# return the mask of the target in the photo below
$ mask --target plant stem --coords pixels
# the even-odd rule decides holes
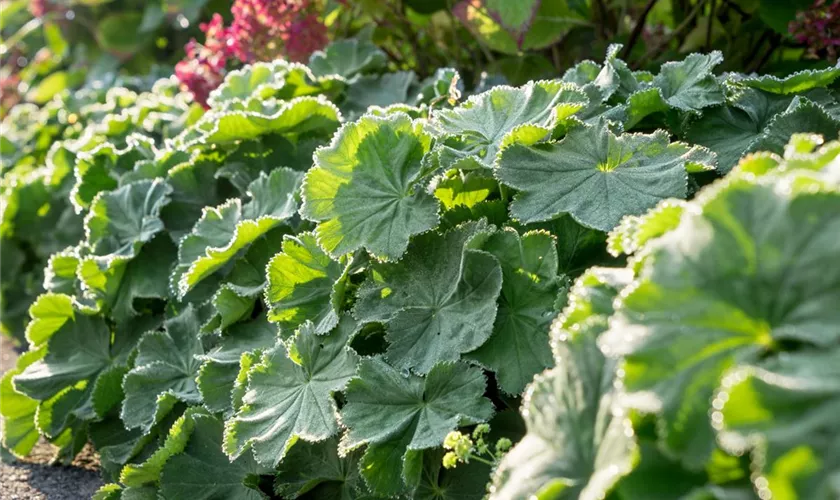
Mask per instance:
[[[715,19],[715,14],[717,2],[716,0],[712,0],[709,17],[708,18],[706,34],[706,42],[705,47],[706,51],[709,51],[711,47],[713,26]]]
[[[627,43],[622,52],[621,57],[626,60],[632,49],[636,43],[645,26],[646,18],[658,0],[649,0],[637,21]]]
[[[654,46],[645,54],[639,60],[634,66],[638,68],[652,57],[660,53],[661,49],[668,44],[690,25],[693,20],[699,13],[707,0],[700,0],[694,7],[690,13],[676,29],[667,37]]]

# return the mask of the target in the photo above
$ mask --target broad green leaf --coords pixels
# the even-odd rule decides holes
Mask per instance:
[[[219,412],[230,410],[232,403],[232,393],[236,378],[241,368],[240,363],[242,356],[247,353],[258,353],[271,348],[275,346],[278,336],[277,328],[266,321],[266,316],[262,315],[253,320],[238,323],[227,330],[216,345],[208,350],[206,354],[197,357],[204,362],[197,378],[197,384],[203,400],[206,407],[212,411]]]
[[[72,321],[75,317],[74,303],[70,296],[58,293],[45,293],[37,298],[28,310],[32,319],[26,330],[26,337],[32,349],[39,347],[49,340],[54,333],[60,329],[68,321]]]
[[[297,236],[285,236],[282,246],[282,252],[272,258],[266,269],[268,283],[265,294],[265,301],[269,308],[269,320],[280,324],[281,328],[288,331],[294,331],[305,321],[313,321],[315,334],[327,333],[337,324],[339,311],[342,306],[347,279],[347,265],[343,264],[344,258],[337,262],[319,248],[314,233],[302,233]]]
[[[496,174],[502,182],[520,191],[511,205],[511,215],[523,222],[546,221],[566,212],[585,226],[607,231],[615,227],[624,215],[637,215],[656,205],[660,200],[671,197],[684,198],[687,193],[685,168],[697,151],[682,143],[670,143],[667,132],[660,130],[652,134],[624,134],[617,136],[610,131],[605,121],[601,120],[595,125],[588,125],[576,128],[559,142],[529,146],[513,145],[502,152]]]
[[[297,136],[305,134],[320,134],[329,137],[338,127],[341,117],[337,108],[322,96],[314,97],[305,96],[286,101],[278,100],[273,98],[265,100],[254,98],[244,101],[232,101],[222,110],[205,114],[198,122],[176,138],[176,144],[184,148],[204,144],[219,144],[254,139],[267,134],[283,134],[291,136]]]
[[[335,417],[337,409],[331,393],[341,390],[355,373],[358,357],[346,344],[357,326],[351,318],[345,318],[332,334],[320,336],[315,334],[313,324],[309,322],[303,324],[288,347],[280,343],[263,354],[259,363],[252,367],[248,375],[248,389],[234,418],[225,423],[224,451],[232,458],[239,457],[249,446],[258,462],[267,466],[276,466],[283,458],[291,444],[297,439],[317,442],[338,433],[338,427]]]
[[[417,451],[440,446],[447,433],[461,426],[487,421],[494,414],[491,402],[483,397],[486,381],[480,369],[461,363],[441,363],[434,366],[425,378],[402,373],[379,357],[362,359],[356,377],[350,381],[345,390],[346,403],[341,412],[341,421],[348,429],[342,441],[343,448],[354,449],[363,444],[368,445],[362,465],[362,473],[373,490],[394,490],[393,485],[371,484],[371,480],[380,481],[385,477],[375,477],[384,472],[373,468],[371,464],[385,463],[387,467],[400,471],[405,463],[422,457]],[[402,473],[398,472],[390,481],[399,483]],[[370,460],[370,455],[380,455],[379,460]],[[381,456],[384,451],[385,461]]]
[[[233,199],[216,208],[205,208],[202,218],[197,222],[190,234],[179,243],[178,264],[171,280],[173,288],[181,299],[202,280],[221,268],[258,238],[294,215],[297,210],[296,196],[301,176],[298,172],[285,168],[277,168],[269,175],[263,174],[249,186],[250,201],[243,206],[239,199]]]
[[[322,76],[337,75],[348,80],[354,76],[381,70],[387,62],[387,55],[368,39],[362,38],[351,38],[353,39],[338,40],[330,44],[322,51],[316,51],[310,57],[308,65],[316,76]]]
[[[739,86],[744,86],[776,94],[794,94],[804,92],[816,88],[829,87],[840,75],[840,64],[835,66],[819,70],[805,70],[794,73],[782,78],[777,77],[773,75],[751,76],[732,79],[732,83]]]
[[[577,86],[559,81],[531,82],[520,88],[501,86],[474,96],[453,109],[436,111],[434,118],[445,140],[439,148],[440,160],[444,168],[457,167],[459,162],[473,161],[487,168],[492,166],[503,143],[509,143],[509,136],[520,127],[529,126],[538,134],[537,139],[547,136],[557,121],[568,117],[585,107],[588,103],[588,97]]]
[[[339,439],[331,438],[314,444],[299,440],[290,450],[284,461],[280,465],[275,479],[274,488],[275,493],[285,498],[314,498],[326,500],[354,500],[368,497],[366,487],[359,470],[359,459],[362,453],[357,450],[349,452],[346,456],[338,456]]]
[[[494,474],[490,499],[527,498],[566,499],[602,499],[618,480],[633,468],[636,446],[629,420],[616,407],[615,362],[605,358],[597,346],[594,337],[587,332],[560,344],[557,348],[558,367],[538,375],[526,391],[523,403],[523,412],[528,431],[524,438],[505,456]]]
[[[738,362],[751,360],[789,340],[823,346],[836,344],[838,336],[830,326],[840,321],[840,311],[833,305],[840,297],[840,274],[828,264],[840,248],[836,239],[830,236],[840,229],[840,200],[836,195],[811,188],[794,189],[787,183],[768,177],[752,180],[735,177],[704,194],[699,203],[685,212],[678,227],[650,243],[637,280],[622,297],[607,333],[600,338],[601,345],[610,355],[623,356],[624,382],[635,407],[659,414],[662,445],[689,466],[702,465],[715,445],[707,414],[712,395],[724,371]]]
[[[222,450],[222,436],[224,428],[222,422],[214,416],[196,413],[192,417],[194,421],[194,427],[184,450],[168,460],[162,470],[160,478],[160,498],[175,500],[186,498],[201,500],[221,499],[238,500],[260,500],[268,497],[259,490],[259,475],[267,471],[258,465],[251,456],[244,456],[231,462]]]
[[[170,411],[175,402],[180,401],[190,404],[197,404],[202,401],[195,380],[202,362],[194,357],[204,353],[199,336],[200,323],[197,312],[192,306],[188,306],[177,316],[166,321],[164,331],[151,331],[144,334],[137,348],[137,355],[134,361],[135,365],[123,379],[123,388],[125,395],[121,410],[121,417],[127,428],[140,428],[147,433],[152,426]]]
[[[554,306],[562,283],[557,274],[557,254],[554,237],[546,232],[529,232],[520,237],[514,230],[509,229],[492,234],[482,248],[494,256],[500,262],[503,278],[498,310],[491,337],[478,349],[467,354],[466,358],[477,362],[495,373],[501,389],[508,394],[518,395],[536,374],[551,366],[553,362],[550,351],[546,349],[549,327],[555,314]]]
[[[252,98],[264,100],[273,97],[284,99],[316,94],[332,90],[336,83],[327,79],[316,79],[309,69],[301,64],[291,63],[281,60],[276,60],[272,62],[256,62],[225,74],[224,82],[210,93],[207,102],[214,109],[229,109],[231,101],[246,101]]]
[[[478,223],[467,223],[443,235],[429,232],[415,238],[405,256],[398,263],[372,264],[373,276],[360,288],[354,314],[362,322],[378,321],[386,324],[389,345],[386,356],[393,365],[401,369],[411,369],[418,373],[426,373],[438,362],[459,360],[461,353],[473,350],[483,344],[491,335],[497,308],[496,302],[502,283],[502,272],[496,259],[488,253],[476,250],[491,231],[483,221]]]
[[[340,256],[363,247],[375,255],[395,260],[404,253],[410,236],[426,231],[438,224],[438,202],[418,184],[422,181],[424,156],[429,150],[432,138],[422,130],[421,124],[412,122],[407,115],[398,113],[384,118],[365,116],[357,122],[346,125],[336,134],[330,146],[316,151],[315,166],[306,175],[302,190],[303,204],[300,215],[310,220],[319,222],[316,233],[319,244],[331,255]]]
[[[170,201],[161,211],[161,217],[172,240],[176,244],[190,232],[195,223],[202,215],[205,207],[219,205],[231,196],[223,190],[216,178],[221,176],[221,160],[215,157],[207,156],[198,156],[191,161],[173,168],[168,172],[166,182],[174,189],[170,196]],[[259,177],[259,170],[253,177],[247,176],[247,180],[243,184],[243,193],[247,192],[247,186]],[[248,158],[251,162],[256,163],[253,158]],[[234,181],[230,182],[238,187]],[[273,164],[271,168],[277,167]]]
[[[769,123],[759,138],[750,145],[749,151],[768,151],[781,154],[793,133],[815,133],[834,140],[840,132],[840,119],[830,116],[822,106],[808,99],[797,96],[793,100],[785,112],[777,114]]]
[[[722,55],[718,50],[708,54],[691,54],[682,61],[663,64],[658,75],[654,79],[652,84],[661,90],[664,99],[668,105],[679,110],[689,112],[698,111],[709,106],[724,103],[724,95],[720,85],[712,72],[713,68],[723,61]]]
[[[160,179],[152,181],[139,181],[109,192],[102,192],[96,197],[90,207],[90,211],[85,219],[85,229],[87,237],[87,244],[95,255],[102,256],[134,257],[142,245],[148,242],[158,233],[164,229],[160,216],[161,209],[168,203],[172,188]]]
[[[719,432],[721,445],[737,453],[751,452],[754,471],[753,482],[758,493],[770,494],[774,498],[805,498],[824,499],[835,498],[840,492],[836,479],[840,469],[840,423],[836,417],[840,408],[840,348],[827,351],[802,351],[773,358],[758,365],[740,368],[725,377],[721,391],[716,397],[712,420]]]
[[[457,206],[472,207],[488,198],[491,194],[499,191],[498,183],[491,177],[483,175],[480,171],[463,172],[456,170],[451,170],[444,175],[436,179],[433,185],[434,194],[447,210],[451,209]]]
[[[569,291],[567,305],[551,324],[551,339],[552,347],[560,346],[568,338],[579,335],[581,331],[589,332],[603,330],[609,318],[614,312],[614,303],[619,294],[633,279],[632,271],[624,268],[609,268],[596,266],[590,268],[579,277]]]
[[[127,173],[132,172],[136,164],[141,161],[154,159],[155,154],[154,145],[148,137],[138,134],[131,134],[126,140],[126,147],[121,149],[113,144],[106,142],[89,151],[78,152],[75,167],[75,183],[69,197],[78,212],[89,207],[98,193],[115,189],[119,186],[121,177]]]
[[[416,75],[410,71],[400,71],[402,72],[385,73],[381,75],[364,75],[355,77],[346,92],[346,96],[341,106],[342,113],[352,119],[364,115],[370,107],[385,107],[395,104],[407,103],[410,99],[409,90],[416,81]]]
[[[38,442],[40,435],[35,425],[35,419],[38,406],[38,401],[16,391],[13,384],[13,377],[19,375],[31,365],[41,359],[45,353],[44,349],[29,350],[19,357],[16,366],[6,371],[0,381],[0,416],[2,416],[2,444],[4,448],[10,451],[17,457],[24,457],[31,451]]]

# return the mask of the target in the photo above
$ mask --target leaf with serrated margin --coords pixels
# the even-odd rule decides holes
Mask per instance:
[[[724,378],[721,391],[717,394],[712,419],[723,447],[737,454],[749,452],[752,458],[753,483],[758,494],[780,498],[802,498],[825,499],[836,498],[840,491],[836,478],[840,470],[840,422],[837,417],[840,407],[840,348],[827,351],[805,350],[790,354],[784,353],[753,366],[739,367]]]
[[[168,460],[161,471],[160,484],[160,498],[164,500],[178,500],[186,498],[201,500],[210,500],[220,498],[228,500],[260,500],[269,498],[259,490],[260,475],[269,471],[262,467],[250,456],[243,456],[231,462],[222,450],[223,423],[215,416],[197,413],[192,416],[194,424],[189,440],[181,453],[177,454]]]
[[[462,425],[468,425],[488,421],[493,414],[493,404],[483,397],[487,381],[479,368],[462,363],[441,363],[434,366],[425,378],[403,374],[379,357],[362,359],[357,376],[349,382],[345,391],[346,404],[341,411],[341,421],[348,429],[342,440],[342,447],[352,449],[368,444],[362,463],[362,474],[374,490],[389,493],[400,489],[399,485],[371,484],[382,471],[365,464],[382,463],[381,459],[372,462],[369,457],[383,454],[392,457],[385,466],[402,470],[404,460],[417,459],[417,451],[441,445],[447,433]],[[399,482],[400,471],[395,482]]]
[[[748,148],[748,152],[763,151],[769,151],[778,154],[782,154],[792,135],[796,133],[815,133],[834,140],[840,132],[840,120],[829,115],[823,107],[809,99],[797,96],[792,101],[787,109],[773,118],[758,138]]]
[[[337,107],[322,96],[314,97],[304,96],[287,101],[279,100],[273,98],[265,100],[254,98],[244,101],[233,101],[222,110],[208,113],[174,140],[181,149],[203,144],[220,144],[243,140],[254,139],[267,134],[283,134],[294,136],[316,133],[329,137],[338,127],[342,117]]]
[[[651,134],[624,134],[616,136],[609,130],[607,122],[600,120],[597,124],[577,127],[559,142],[532,146],[513,145],[502,152],[496,174],[502,182],[520,191],[511,205],[511,215],[525,223],[549,220],[566,212],[583,225],[607,232],[617,225],[623,216],[639,214],[656,205],[660,200],[671,197],[685,198],[687,191],[686,164],[692,159],[694,150],[682,143],[670,143],[668,134],[661,130]]]
[[[197,220],[201,217],[203,209],[208,206],[215,206],[225,201],[227,193],[223,192],[216,177],[222,163],[220,158],[198,156],[190,162],[175,167],[168,173],[166,182],[174,189],[170,196],[171,200],[161,211],[161,217],[170,236],[176,245],[190,231]]]
[[[200,321],[196,310],[191,306],[187,306],[179,315],[166,321],[164,331],[153,331],[145,333],[138,344],[135,365],[124,378],[123,383],[125,398],[122,404],[121,417],[127,428],[140,427],[144,432],[148,432],[154,424],[169,412],[177,400],[190,404],[197,404],[202,401],[195,380],[202,362],[194,357],[203,353],[203,349],[199,336]]]
[[[431,146],[431,137],[423,131],[420,122],[413,122],[406,114],[399,113],[382,118],[367,115],[356,122],[344,126],[335,136],[329,146],[318,150],[315,155],[315,165],[306,175],[302,189],[301,216],[319,223],[315,231],[320,245],[331,255],[340,256],[363,247],[375,255],[395,260],[404,253],[410,236],[432,229],[438,222],[438,202],[418,184],[423,180],[424,156]]]
[[[708,54],[691,54],[681,61],[663,63],[658,75],[654,78],[652,85],[660,89],[666,103],[672,107],[686,112],[698,111],[709,106],[724,103],[724,95],[720,84],[712,72],[713,68],[723,61],[722,54],[718,51],[714,51]]]
[[[248,390],[234,417],[225,423],[224,451],[232,458],[238,457],[250,447],[258,462],[267,466],[276,466],[282,459],[296,438],[316,442],[338,433],[336,418],[337,409],[331,393],[343,389],[348,380],[355,374],[358,357],[347,345],[356,328],[356,322],[346,316],[333,332],[327,335],[316,335],[312,323],[304,323],[288,346],[281,343],[263,353],[259,364],[253,366],[248,374]]]
[[[589,101],[586,95],[576,85],[557,81],[540,81],[529,83],[520,88],[500,86],[472,97],[451,110],[442,110],[435,112],[434,119],[444,139],[438,147],[442,168],[457,167],[459,161],[473,161],[484,167],[491,167],[503,142],[509,134],[519,127],[526,125],[544,130],[543,136],[547,136],[558,120],[567,118],[585,107]]]
[[[99,192],[112,190],[118,187],[123,175],[133,170],[136,163],[141,161],[154,159],[156,150],[151,139],[139,134],[129,136],[125,149],[120,149],[112,144],[106,142],[90,151],[83,151],[78,153],[75,167],[75,183],[70,194],[70,198],[78,213],[87,208]]]
[[[495,257],[501,265],[503,279],[498,309],[491,337],[476,350],[466,354],[465,358],[475,361],[495,373],[501,389],[507,394],[519,395],[534,375],[553,365],[551,354],[547,348],[549,326],[555,314],[554,305],[561,287],[554,236],[546,232],[528,232],[520,237],[517,232],[509,228],[491,235],[481,248]]]
[[[488,253],[477,250],[492,231],[483,220],[477,223],[467,223],[443,235],[430,232],[416,237],[402,260],[396,263],[372,264],[372,276],[360,287],[354,314],[362,322],[382,322],[386,324],[389,344],[386,356],[393,365],[401,369],[411,369],[418,373],[426,373],[439,361],[457,361],[461,354],[472,350],[483,344],[491,335],[497,307],[496,301],[502,285],[502,272],[496,259]]]
[[[255,319],[235,324],[221,337],[217,344],[204,354],[197,357],[203,362],[197,380],[197,385],[205,405],[210,410],[215,412],[230,411],[232,404],[232,393],[237,376],[241,368],[241,357],[247,353],[258,353],[274,347],[278,339],[278,329],[266,320],[265,315],[261,315]]]
[[[384,68],[387,62],[387,55],[373,43],[368,36],[359,36],[351,39],[338,40],[330,44],[322,51],[316,51],[310,57],[308,66],[316,76],[328,76],[337,75],[347,80],[357,75],[378,71]]]
[[[233,199],[216,208],[206,208],[201,218],[196,224],[191,233],[179,243],[178,264],[171,278],[173,288],[181,299],[198,283],[225,265],[254,241],[294,215],[298,209],[296,197],[302,174],[286,168],[277,168],[269,175],[263,174],[248,187],[251,200],[243,206],[239,199]]]
[[[617,393],[615,387],[616,362],[603,357],[591,332],[585,332],[560,344],[556,350],[558,367],[540,374],[526,391],[523,402],[523,412],[528,431],[524,438],[505,456],[494,474],[490,499],[520,498],[593,499],[604,498],[618,480],[632,470],[636,446],[629,419],[616,406]]]
[[[269,320],[278,323],[284,330],[293,331],[305,321],[313,321],[315,334],[323,334],[329,332],[338,322],[338,314],[343,301],[344,290],[347,282],[347,266],[345,257],[336,262],[318,247],[314,233],[309,232],[294,236],[286,236],[282,244],[282,252],[273,257],[266,268],[268,283],[265,294],[265,301],[269,308]]]
[[[45,353],[45,349],[29,350],[19,357],[16,366],[6,371],[0,380],[0,423],[3,447],[18,457],[24,457],[34,448],[40,437],[38,430],[35,425],[35,418],[39,402],[15,390],[12,379],[43,357]]]
[[[70,426],[74,419],[88,420],[102,418],[113,407],[118,404],[121,396],[119,380],[126,369],[130,353],[136,344],[140,333],[122,331],[112,339],[112,332],[103,318],[90,315],[71,304],[69,314],[42,345],[46,344],[47,354],[14,377],[12,381],[16,390],[40,402],[38,424],[42,431],[53,438]],[[60,297],[44,295],[39,302]],[[38,308],[33,307],[33,312],[39,313]]]
[[[812,187],[797,188],[784,179],[735,177],[704,193],[691,211],[686,210],[678,227],[649,243],[638,277],[622,297],[610,322],[610,330],[599,338],[600,345],[610,356],[622,356],[629,405],[659,415],[662,446],[688,466],[702,466],[715,444],[708,416],[709,403],[724,371],[738,362],[753,360],[785,340],[823,346],[836,344],[840,310],[835,306],[840,297],[840,270],[831,264],[840,250],[840,242],[834,237],[840,229],[840,198],[835,194]]]
[[[731,83],[738,86],[744,86],[776,94],[795,94],[808,91],[815,88],[828,87],[840,76],[840,63],[832,67],[816,70],[805,70],[794,73],[782,78],[770,75],[740,77],[736,76],[730,79]]]
[[[362,453],[356,449],[343,456],[338,455],[339,439],[331,438],[321,442],[313,443],[298,441],[289,451],[288,455],[281,463],[274,482],[274,493],[284,498],[316,498],[320,500],[350,500],[371,498],[359,471],[359,459]]]
[[[452,170],[434,179],[431,189],[447,210],[460,206],[470,208],[483,201],[493,194],[497,193],[499,189],[497,181],[488,175],[481,175],[485,172],[479,171],[464,172],[457,170]]]
[[[341,105],[341,110],[348,120],[361,116],[371,107],[386,107],[391,105],[407,103],[411,100],[409,91],[416,81],[416,75],[410,71],[401,71],[397,72],[387,73],[379,75],[362,75],[355,77],[346,92],[346,96]]]
[[[660,236],[676,228],[687,205],[684,201],[667,199],[662,201],[654,208],[642,215],[637,216],[633,215],[624,217],[619,224],[609,234],[607,242],[607,248],[611,255],[618,256],[622,254],[631,255],[647,244],[651,240]]]
[[[290,99],[296,97],[324,93],[333,94],[339,89],[340,82],[327,78],[317,78],[305,65],[279,60],[269,62],[257,62],[246,65],[240,69],[228,72],[222,84],[210,93],[207,102],[214,111],[227,108],[232,101],[245,101],[252,98],[264,100],[273,97],[281,99]]]
[[[152,181],[140,181],[126,185],[113,191],[99,193],[92,203],[88,214],[85,219],[86,242],[95,256],[134,257],[141,246],[149,241],[158,233],[164,230],[164,225],[160,217],[160,211],[168,203],[172,188],[162,180],[157,179]]]

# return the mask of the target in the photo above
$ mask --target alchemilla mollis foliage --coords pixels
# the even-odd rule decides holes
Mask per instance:
[[[47,268],[15,271],[3,286],[4,325],[23,332],[30,349],[2,379],[3,447],[22,457],[42,436],[58,446],[60,458],[68,461],[90,440],[98,450],[109,483],[95,495],[101,499],[419,498],[568,499],[834,499],[840,497],[840,266],[840,111],[835,68],[783,77],[715,73],[721,54],[697,54],[663,65],[658,74],[633,72],[611,47],[603,63],[584,62],[557,79],[494,88],[458,99],[455,70],[440,70],[429,80],[385,72],[385,56],[372,43],[342,43],[341,48],[316,54],[310,64],[257,63],[232,73],[210,97],[207,112],[190,105],[169,80],[142,91],[123,88],[60,96],[44,107],[17,108],[4,125],[10,172],[3,178],[3,265],[13,269],[32,251]],[[44,129],[62,106],[74,110],[85,127]],[[369,93],[408,81],[410,91]]]

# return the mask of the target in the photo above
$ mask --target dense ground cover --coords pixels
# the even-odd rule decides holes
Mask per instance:
[[[840,249],[840,142],[839,66],[800,71],[785,77],[716,71],[725,62],[721,52],[694,53],[649,72],[630,69],[620,44],[609,46],[601,62],[581,61],[555,78],[505,86],[465,77],[448,67],[423,74],[397,67],[366,31],[314,52],[305,64],[278,59],[226,70],[201,106],[175,79],[117,79],[112,86],[60,93],[44,105],[17,104],[3,123],[3,325],[24,330],[28,350],[0,382],[4,448],[25,456],[42,436],[58,447],[58,459],[68,461],[89,441],[96,447],[108,482],[96,498],[534,498],[831,499],[840,495],[838,450],[840,271],[832,264]]]

